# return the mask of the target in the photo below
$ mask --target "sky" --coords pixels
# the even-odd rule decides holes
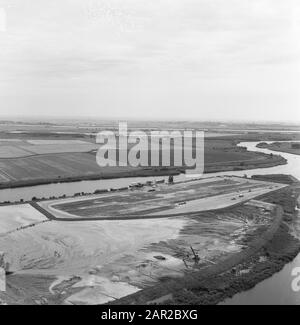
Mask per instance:
[[[48,0],[0,0],[0,116],[17,116],[90,117],[122,119],[222,120],[277,121],[300,122],[300,0]]]

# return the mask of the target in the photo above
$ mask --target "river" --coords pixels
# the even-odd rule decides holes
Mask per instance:
[[[62,183],[55,183],[42,185],[23,187],[15,188],[11,188],[0,190],[0,202],[8,201],[12,202],[16,202],[21,200],[28,201],[34,197],[39,198],[43,198],[58,197],[64,195],[69,196],[73,196],[77,193],[92,193],[96,190],[106,189],[113,188],[120,188],[125,187],[134,182],[139,182],[144,183],[150,180],[152,181],[157,180],[166,179],[169,177],[130,177],[126,178],[122,178],[108,179],[85,181],[81,181]]]
[[[102,189],[124,187],[133,182],[145,182],[148,180],[166,179],[168,177],[137,177],[133,178],[123,178],[106,180],[90,181],[84,181],[68,183],[59,183],[20,188],[0,190],[0,201],[8,201],[31,200],[32,197],[49,197],[53,196],[57,197],[63,195],[71,196],[78,192],[92,193],[97,189]],[[228,299],[223,303],[228,305],[233,304],[300,304],[300,293],[293,292],[291,285],[293,279],[291,275],[292,268],[300,267],[300,253],[293,261],[285,266],[282,270],[271,277],[263,281],[250,290],[236,295],[232,299]],[[300,156],[286,153],[272,151],[268,149],[258,148],[256,146],[258,142],[243,142],[238,145],[245,147],[250,151],[279,154],[287,159],[287,164],[268,168],[264,168],[240,171],[235,171],[221,172],[209,174],[207,176],[235,175],[240,176],[246,175],[250,177],[255,174],[289,174],[300,179]],[[300,237],[300,222],[295,222],[295,233]],[[177,181],[185,179],[185,175],[180,175],[174,178]]]
[[[282,270],[269,278],[259,283],[252,289],[235,295],[233,298],[225,300],[223,304],[228,305],[266,305],[270,304],[281,305],[287,304],[296,305],[300,305],[300,292],[296,292],[292,290],[292,280],[296,278],[292,276],[292,270],[297,267],[300,267],[300,253],[291,263],[286,264]],[[275,154],[279,154],[287,159],[288,164],[269,168],[246,171],[246,175],[250,176],[254,174],[268,174],[283,173],[292,175],[300,179],[300,156],[286,153],[270,151],[269,149],[256,148],[256,143],[240,143],[241,146],[245,146],[250,151],[257,151],[267,153],[273,152]],[[300,239],[300,217],[294,224],[294,235]],[[300,212],[298,212],[298,218],[300,216]]]

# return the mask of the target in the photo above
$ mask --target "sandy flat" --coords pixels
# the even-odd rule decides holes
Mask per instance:
[[[127,283],[123,282],[114,282],[106,278],[93,275],[91,275],[86,277],[81,281],[72,287],[78,288],[82,287],[83,289],[79,292],[71,296],[66,301],[73,304],[78,304],[82,303],[89,304],[103,304],[125,296],[131,294],[140,290],[140,289]]]
[[[84,274],[92,268],[114,260],[124,254],[128,254],[149,244],[171,238],[176,238],[186,221],[181,219],[173,219],[167,218],[158,220],[131,220],[119,222],[115,221],[58,222],[54,221],[13,233],[4,238],[0,238],[0,244],[1,250],[5,252],[13,269],[24,272],[35,273],[40,273],[50,275],[63,275]]]
[[[8,232],[16,229],[22,226],[28,225],[45,220],[47,220],[47,218],[27,203],[23,205],[18,205],[4,206],[0,207],[0,234]]]

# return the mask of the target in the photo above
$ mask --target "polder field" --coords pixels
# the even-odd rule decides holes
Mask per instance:
[[[24,185],[41,181],[50,182],[54,180],[61,181],[68,179],[68,178],[75,179],[86,176],[93,176],[97,175],[100,177],[104,174],[116,174],[133,170],[129,167],[111,168],[100,169],[96,162],[95,151],[98,147],[95,143],[86,140],[66,139],[30,139],[26,140],[16,139],[1,139],[0,144],[0,184],[4,187],[9,184],[20,184]]]
[[[285,185],[259,181],[236,177],[212,177],[173,184],[145,186],[141,189],[124,190],[116,192],[85,196],[80,198],[72,198],[57,200],[43,201],[36,204],[49,213],[53,219],[62,220],[82,220],[113,219],[129,219],[153,217],[162,217],[182,215],[197,213],[201,211],[213,210],[237,204],[246,201],[263,194],[285,187]]]
[[[93,179],[134,176],[145,176],[174,173],[180,173],[178,168],[134,167],[99,167],[96,162],[96,152],[99,146],[95,142],[94,136],[85,134],[45,133],[9,133],[1,132],[0,137],[0,188],[32,185],[55,182],[72,181],[88,179]],[[259,153],[249,152],[245,149],[237,146],[238,141],[230,139],[231,134],[217,133],[218,138],[214,138],[215,134],[208,133],[205,139],[204,161],[205,165],[205,172],[213,172],[225,170],[242,170],[248,168],[264,167],[284,163],[283,159],[275,155],[271,156]]]

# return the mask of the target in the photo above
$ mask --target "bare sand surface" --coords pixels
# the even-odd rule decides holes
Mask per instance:
[[[30,205],[28,203],[23,205],[5,206],[0,207],[0,235],[24,226],[28,226],[28,225],[43,221],[48,219],[44,215],[39,212]]]
[[[84,303],[99,303],[104,301],[101,297],[114,297],[118,297],[117,291],[122,296],[138,290],[134,285],[120,281],[114,282],[112,269],[107,273],[105,279],[100,281],[99,275],[91,279],[91,273],[101,273],[101,268],[107,264],[116,265],[119,259],[125,256],[135,256],[137,251],[153,243],[177,237],[186,220],[174,219],[163,219],[159,220],[129,221],[116,222],[110,221],[88,222],[51,222],[12,233],[4,238],[0,238],[0,247],[5,253],[12,272],[18,274],[54,276],[60,280],[49,287],[51,292],[59,282],[66,280],[66,277],[75,275],[80,277],[82,282],[77,286],[82,287],[83,293],[67,300]],[[88,286],[84,288],[87,281],[94,284]],[[9,214],[10,219],[14,219],[14,215]],[[2,218],[5,213],[2,211]],[[20,224],[15,220],[16,225]],[[102,289],[103,293],[99,294]]]
[[[121,281],[114,282],[106,278],[94,275],[91,275],[86,277],[72,287],[77,288],[83,288],[82,290],[74,294],[67,298],[66,302],[73,304],[83,304],[81,303],[90,304],[103,304],[125,296],[131,294],[140,290],[140,289],[125,282],[119,282]]]
[[[62,222],[58,222],[54,221],[46,224],[37,225],[36,227],[13,233],[3,241],[0,237],[0,244],[3,251],[8,253],[8,259],[13,270],[29,273],[44,273],[53,275],[80,274],[90,271],[93,267],[97,267],[103,263],[113,261],[118,255],[127,254],[154,242],[158,242],[167,238],[173,238],[177,236],[181,228],[184,224],[186,220],[174,219],[161,219],[163,220],[127,221],[120,223],[112,221]]]
[[[127,295],[154,284],[162,277],[174,277],[183,276],[187,266],[183,263],[183,257],[191,253],[189,245],[192,245],[201,257],[203,263],[214,261],[220,258],[225,254],[238,251],[243,247],[239,242],[251,225],[246,223],[242,218],[233,215],[214,217],[209,216],[196,219],[184,218],[175,218],[111,221],[83,221],[71,222],[53,221],[10,233],[4,238],[0,238],[0,247],[5,252],[6,257],[15,276],[25,276],[33,279],[42,277],[55,279],[49,284],[48,294],[54,294],[60,291],[59,286],[63,286],[71,293],[66,295],[65,303],[80,304],[95,304],[104,303]],[[5,219],[11,218],[12,220],[18,216],[9,214]],[[193,264],[191,260],[185,263],[192,268]],[[2,210],[1,217],[8,210]]]

